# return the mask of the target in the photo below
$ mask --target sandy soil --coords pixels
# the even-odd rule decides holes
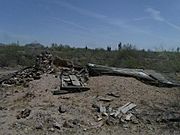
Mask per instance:
[[[28,88],[24,88],[20,86],[5,88],[0,88],[0,134],[16,135],[25,134],[35,134],[39,135],[44,134],[93,134],[111,134],[116,135],[123,134],[125,135],[130,134],[141,135],[147,134],[154,135],[161,134],[165,135],[171,134],[176,135],[180,134],[180,122],[157,122],[157,118],[167,112],[173,112],[180,114],[180,88],[161,88],[145,84],[133,78],[108,76],[91,77],[88,83],[90,90],[85,92],[77,93],[71,93],[63,95],[53,95],[51,91],[58,90],[60,81],[55,75],[46,74],[39,80],[35,80],[31,82]],[[108,125],[104,120],[98,121],[97,118],[98,112],[91,105],[101,103],[105,106],[109,105],[114,108],[120,107],[128,102],[134,102],[137,106],[134,111],[138,121],[136,124],[130,122],[123,124]],[[30,109],[31,111],[29,116],[25,118],[17,119],[17,115],[24,109]],[[98,101],[98,96],[112,98],[111,102]],[[120,97],[114,97],[106,95],[111,92],[115,93]],[[60,106],[65,110],[62,114],[58,110]]]

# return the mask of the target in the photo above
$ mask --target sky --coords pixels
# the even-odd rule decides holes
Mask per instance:
[[[106,48],[106,45],[116,49],[118,42],[134,44],[137,48],[154,49],[162,48],[165,49],[171,49],[180,46],[180,0],[0,0],[0,42],[5,43],[20,42],[20,44],[24,44],[36,41],[49,46],[51,43],[66,44],[76,47],[83,47],[87,46],[91,48]]]

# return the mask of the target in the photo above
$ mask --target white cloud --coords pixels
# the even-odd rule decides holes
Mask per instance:
[[[156,10],[152,8],[148,8],[147,7],[146,12],[150,13],[151,17],[155,20],[160,21],[164,21],[164,18],[160,15],[160,11]]]
[[[166,21],[167,24],[173,28],[180,31],[180,26],[174,24],[170,22]]]
[[[54,1],[50,1],[50,3],[56,4],[62,7],[73,11],[81,15],[85,15],[85,16],[93,18],[98,20],[101,21],[101,22],[106,24],[115,26],[119,28],[122,28],[130,32],[137,33],[141,33],[145,34],[146,33],[150,33],[146,31],[137,27],[138,26],[131,25],[127,22],[119,18],[115,18],[109,17],[105,15],[101,14],[91,11],[88,10],[84,8],[78,7],[69,3],[65,1],[53,0]],[[55,19],[60,21],[62,22],[73,26],[79,28],[83,30],[88,30],[88,28],[86,28],[73,22],[68,21],[64,20],[62,20],[58,18],[59,19]],[[90,28],[89,31],[91,31]]]
[[[146,17],[138,17],[133,19],[133,21],[139,21],[144,20],[151,19],[151,17],[144,16]]]
[[[153,19],[157,21],[158,21],[162,22],[166,24],[172,28],[176,29],[176,30],[180,31],[180,26],[177,25],[169,21],[162,16],[160,11],[152,8],[147,8],[145,11],[149,13],[152,18]]]
[[[57,17],[52,17],[52,19],[54,19],[56,21],[66,24],[70,25],[76,28],[81,29],[81,30],[90,32],[91,31],[87,28],[79,24],[75,23],[71,21],[64,20]]]
[[[63,7],[70,9],[79,13],[83,15],[87,15],[87,16],[96,18],[101,19],[102,18],[106,18],[106,16],[101,14],[96,13],[88,10],[84,9],[78,7],[68,3],[69,2],[61,1],[54,0],[53,2]]]

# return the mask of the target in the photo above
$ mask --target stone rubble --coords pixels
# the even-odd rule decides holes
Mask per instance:
[[[33,81],[31,80],[36,80],[40,79],[42,74],[47,73],[52,73],[54,70],[53,65],[53,61],[52,54],[51,54],[47,52],[44,52],[42,53],[36,57],[36,63],[32,67],[28,67],[18,71],[14,73],[9,75],[5,78],[0,79],[0,84],[3,86],[21,85],[25,86],[23,87],[28,87],[28,82]]]

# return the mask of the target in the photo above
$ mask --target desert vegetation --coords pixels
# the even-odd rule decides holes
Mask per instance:
[[[38,43],[34,44],[33,43],[31,44],[22,45],[12,44],[4,44],[0,46],[0,67],[12,67],[21,66],[23,67],[32,65],[35,61],[35,56],[41,52],[46,50],[57,56],[59,56],[63,58],[69,59],[78,64],[82,65],[82,66],[87,64],[88,63],[93,63],[111,66],[119,67],[138,68],[151,69],[163,72],[180,72],[180,60],[179,62],[180,56],[179,50],[177,47],[177,51],[169,51],[163,50],[159,51],[143,50],[138,49],[130,44],[126,44],[122,46],[120,44],[117,46],[118,50],[112,50],[108,45],[107,49],[101,48],[97,48],[91,49],[87,47],[81,48],[70,47],[69,45],[61,45],[63,44],[58,45],[54,43],[50,46],[46,47]]]

